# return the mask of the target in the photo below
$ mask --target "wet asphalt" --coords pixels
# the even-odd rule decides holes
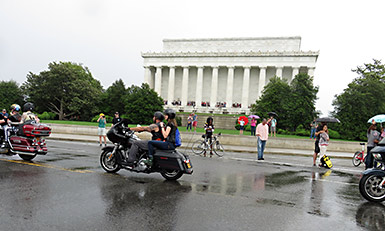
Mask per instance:
[[[190,155],[194,168],[194,175],[185,175],[176,182],[165,181],[160,174],[139,174],[121,170],[116,174],[105,173],[100,166],[99,161],[100,147],[94,143],[67,142],[50,140],[48,144],[49,152],[46,156],[38,156],[31,162],[22,161],[18,156],[10,156],[0,155],[0,230],[385,230],[385,207],[382,203],[372,204],[367,202],[359,195],[358,184],[363,167],[352,168],[349,160],[334,160],[335,167],[331,170],[310,166],[308,157],[272,156],[265,156],[266,162],[255,161],[255,154],[226,153],[224,158],[212,158]]]

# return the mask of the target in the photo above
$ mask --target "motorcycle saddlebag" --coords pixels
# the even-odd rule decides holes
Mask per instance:
[[[184,167],[182,163],[184,157],[175,150],[156,150],[155,154],[154,155],[154,162],[157,163],[158,167],[162,169],[179,170],[183,170],[184,172]]]
[[[39,145],[33,144],[33,142],[37,142],[23,137],[12,136],[10,139],[11,145],[12,143],[13,149],[14,151],[19,152],[35,153],[44,154],[47,152],[47,148],[46,145]]]

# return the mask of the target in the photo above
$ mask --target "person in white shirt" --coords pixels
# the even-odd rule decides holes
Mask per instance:
[[[258,124],[257,128],[256,129],[256,134],[258,141],[258,160],[264,160],[263,155],[263,154],[267,140],[268,140],[269,130],[266,119],[263,119],[262,123]]]

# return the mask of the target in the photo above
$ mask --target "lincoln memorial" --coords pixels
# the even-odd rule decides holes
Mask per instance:
[[[169,39],[163,39],[163,51],[157,52],[143,52],[144,64],[144,81],[160,95],[165,100],[165,108],[173,108],[178,111],[195,112],[226,113],[249,113],[250,107],[261,95],[264,87],[272,77],[276,76],[289,82],[299,73],[306,73],[313,77],[319,51],[301,51],[301,37],[259,37],[253,38]]]

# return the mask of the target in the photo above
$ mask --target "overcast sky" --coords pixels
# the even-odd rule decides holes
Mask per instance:
[[[141,52],[162,50],[162,39],[167,38],[213,38],[236,37],[297,36],[302,36],[301,50],[320,51],[315,73],[315,84],[320,87],[316,107],[326,115],[333,110],[332,103],[335,94],[340,94],[357,75],[350,71],[360,65],[372,62],[373,58],[385,61],[384,17],[385,1],[354,1],[341,1],[277,0],[273,1],[243,0],[234,1],[216,0],[196,0],[192,1],[174,0],[129,1],[124,0],[0,0],[0,80],[14,80],[21,84],[25,79],[28,72],[38,73],[47,69],[48,63],[55,61],[70,61],[83,64],[88,67],[95,78],[101,81],[105,89],[119,78],[123,79],[127,86],[132,84],[139,85],[144,81],[143,61]]]

